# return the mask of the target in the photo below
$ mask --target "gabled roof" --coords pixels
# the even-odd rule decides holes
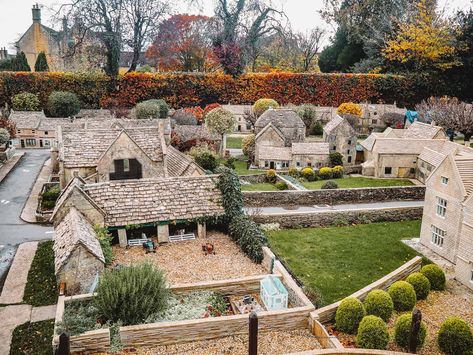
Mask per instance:
[[[329,155],[329,143],[321,142],[306,142],[302,143],[293,143],[292,146],[292,154],[295,155]]]
[[[252,106],[250,105],[233,105],[229,104],[227,105],[222,105],[222,109],[223,108],[229,111],[235,115],[243,115],[247,112],[245,111],[251,111]]]
[[[8,119],[15,123],[17,129],[38,129],[42,119],[47,119],[43,111],[12,111]]]
[[[203,140],[203,139],[211,141],[221,141],[221,136],[210,131],[209,131],[205,125],[175,125],[173,128],[174,132],[178,135],[183,142],[185,142],[194,139],[199,140]]]
[[[55,228],[54,238],[55,270],[56,275],[66,263],[69,257],[77,247],[82,246],[101,261],[105,264],[105,259],[99,242],[93,228],[87,219],[76,209],[72,207],[66,215]]]
[[[454,157],[454,161],[463,185],[467,196],[471,195],[473,191],[473,155],[457,155]]]
[[[403,138],[408,139],[412,138],[417,139],[433,139],[438,133],[443,132],[443,128],[438,126],[433,126],[433,125],[416,121],[407,128],[404,133]]]
[[[255,140],[256,140],[260,137],[266,132],[270,130],[274,130],[281,138],[284,142],[285,141],[285,137],[281,130],[271,123],[269,123],[255,136]]]
[[[331,132],[341,124],[344,120],[341,116],[337,115],[335,115],[323,128],[324,132],[327,134],[331,134]]]
[[[402,138],[385,138],[383,139],[377,139],[373,148],[378,154],[404,154],[419,155],[425,147],[435,150],[439,150],[443,146],[444,140],[436,139],[411,139],[407,140]]]
[[[197,171],[201,175],[206,175],[202,168],[195,163],[189,156],[179,151],[172,146],[168,146],[168,152],[165,158],[168,173],[170,177],[186,176],[190,176]]]
[[[288,161],[292,160],[292,148],[290,147],[267,147],[267,149],[261,149],[259,155],[259,159],[266,160]]]
[[[304,123],[297,113],[291,109],[267,109],[258,119],[255,124],[255,129],[260,130],[266,126],[271,123],[276,127],[280,129],[285,128],[305,128]]]

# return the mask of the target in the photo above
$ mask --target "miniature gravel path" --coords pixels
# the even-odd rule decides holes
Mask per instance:
[[[5,304],[20,303],[22,302],[28,274],[31,264],[35,255],[38,244],[38,242],[28,242],[22,244],[19,246],[5,282],[0,299],[0,304]]]

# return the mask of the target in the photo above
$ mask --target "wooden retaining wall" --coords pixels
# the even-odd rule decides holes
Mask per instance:
[[[295,353],[287,354],[285,355],[336,355],[340,354],[347,355],[357,355],[361,354],[368,355],[408,355],[412,353],[391,351],[385,350],[365,349],[349,348],[344,348],[342,349],[325,349],[309,351]]]
[[[381,289],[385,290],[389,288],[390,285],[397,281],[405,279],[410,274],[420,270],[422,261],[421,257],[417,256],[404,264],[400,267],[387,275],[365,287],[352,294],[350,297],[355,297],[363,301],[367,294],[374,289]],[[335,317],[335,314],[341,302],[339,301],[330,305],[329,305],[316,310],[314,314],[319,322],[323,324],[327,324],[333,321]]]

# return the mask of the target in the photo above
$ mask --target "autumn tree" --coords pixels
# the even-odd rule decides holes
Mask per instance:
[[[319,51],[326,32],[325,30],[319,27],[316,27],[311,30],[304,33],[299,33],[295,36],[298,50],[299,49],[302,61],[302,72],[309,72],[311,69]]]
[[[448,22],[442,19],[435,11],[435,7],[427,0],[420,0],[417,5],[417,12],[414,21],[401,24],[398,33],[395,38],[387,42],[386,46],[383,51],[385,58],[391,65],[398,66],[405,70],[421,71],[440,70],[445,70],[453,67],[459,64],[455,54],[455,38]]]
[[[160,24],[157,35],[153,41],[146,54],[148,59],[152,60],[160,71],[172,70],[179,71],[196,71],[203,72],[212,67],[213,59],[212,44],[210,40],[211,20],[207,16],[180,14],[171,17]]]
[[[208,113],[205,119],[205,124],[209,130],[215,133],[220,135],[222,137],[222,141],[220,149],[220,154],[223,155],[223,149],[225,145],[225,135],[229,133],[233,132],[236,122],[234,115],[229,111],[222,108],[216,108]]]

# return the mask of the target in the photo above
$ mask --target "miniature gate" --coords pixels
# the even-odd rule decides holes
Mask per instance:
[[[268,276],[260,281],[260,296],[265,306],[268,311],[286,309],[288,308],[288,294],[287,290],[278,277],[272,276]]]

